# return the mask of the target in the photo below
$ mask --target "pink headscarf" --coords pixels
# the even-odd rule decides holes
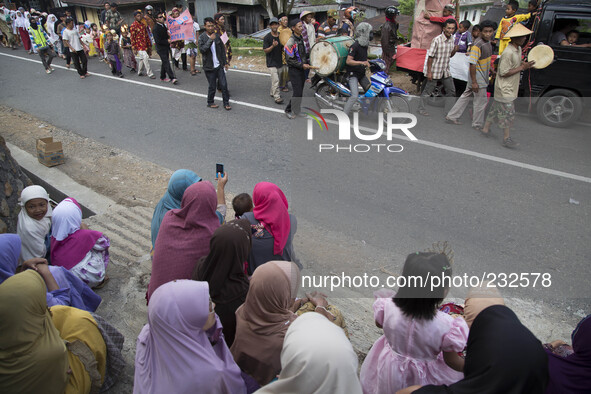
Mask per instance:
[[[147,294],[148,301],[155,290],[163,284],[176,279],[190,279],[194,268],[200,258],[208,255],[210,240],[214,232],[221,224],[216,213],[217,199],[216,192],[212,184],[206,180],[189,186],[185,191],[182,198],[180,209],[173,209],[166,213],[162,221],[154,247],[154,254],[152,262],[152,272]]]
[[[246,389],[240,370],[233,358],[223,338],[221,325],[216,315],[216,324],[206,332],[202,329],[208,319],[209,309],[209,288],[207,282],[200,282],[189,280],[179,280],[164,284],[155,291],[148,308],[148,322],[141,331],[137,341],[135,364],[134,394],[155,393],[165,393],[169,392],[182,393],[200,392],[205,393],[245,393]]]
[[[51,252],[51,264],[61,266],[69,270],[78,264],[94,246],[99,238],[103,236],[102,232],[83,229],[79,229],[82,222],[82,213],[78,203],[74,198],[67,198],[59,203],[53,211],[52,223]]]
[[[253,212],[255,217],[271,234],[274,238],[274,255],[282,255],[289,236],[291,227],[287,200],[284,194],[278,186],[269,182],[260,182],[255,187],[253,193],[253,199],[254,207]]]

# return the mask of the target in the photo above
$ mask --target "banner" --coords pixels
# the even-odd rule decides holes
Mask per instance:
[[[170,37],[171,41],[186,40],[190,40],[195,41],[195,38],[193,26],[193,20],[188,9],[184,10],[178,18],[167,17],[167,25],[170,33]]]

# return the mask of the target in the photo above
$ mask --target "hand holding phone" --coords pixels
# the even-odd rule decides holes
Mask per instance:
[[[219,164],[216,164],[216,179],[218,179],[218,174],[221,174],[223,178],[224,170],[224,166],[225,165],[217,163]]]

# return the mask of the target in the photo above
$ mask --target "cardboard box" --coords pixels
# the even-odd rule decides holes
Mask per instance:
[[[45,166],[50,167],[65,163],[65,157],[63,152],[62,143],[53,141],[53,137],[37,139],[37,151],[38,161]]]

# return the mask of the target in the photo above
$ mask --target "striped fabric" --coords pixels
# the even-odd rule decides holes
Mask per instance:
[[[476,65],[476,79],[478,86],[482,88],[488,86],[492,52],[492,47],[489,41],[486,42],[479,37],[472,46],[468,54],[469,58],[469,63]]]

